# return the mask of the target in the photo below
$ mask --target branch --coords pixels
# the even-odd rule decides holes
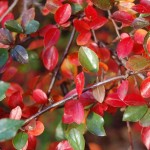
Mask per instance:
[[[73,95],[62,100],[46,107],[44,108],[40,111],[35,114],[29,118],[25,120],[24,125],[31,121],[31,120],[36,118],[41,115],[53,108],[56,107],[63,105],[64,103],[72,99],[73,99],[79,95],[76,93],[74,94]],[[117,80],[124,79],[128,76],[124,75],[120,75],[122,76],[117,76],[106,80],[101,82],[99,82],[89,87],[83,89],[83,93],[91,89],[93,89],[101,85],[103,85],[110,82]]]
[[[19,0],[14,0],[14,1],[4,14],[0,17],[0,23],[6,15],[14,8]]]

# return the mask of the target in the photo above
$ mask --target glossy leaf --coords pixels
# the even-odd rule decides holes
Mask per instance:
[[[5,23],[5,27],[9,30],[13,32],[22,33],[23,31],[23,30],[20,24],[15,20],[10,20]]]
[[[0,101],[4,99],[6,97],[5,94],[5,93],[9,87],[9,84],[3,81],[0,81]]]
[[[54,17],[56,22],[59,24],[62,24],[66,22],[67,20],[68,22],[69,17],[70,19],[72,8],[71,10],[71,5],[67,3],[63,5],[58,8],[56,12]]]
[[[98,17],[98,14],[96,10],[94,10],[96,9],[91,6],[89,4],[85,9],[84,11],[86,16],[87,17],[89,17],[87,18],[93,20]]]
[[[9,117],[10,119],[19,120],[21,119],[22,114],[22,110],[20,106],[19,106],[15,107],[15,108],[11,110]]]
[[[132,9],[137,12],[140,13],[144,14],[149,13],[150,13],[150,10],[148,8],[141,4],[137,4],[133,6]]]
[[[82,72],[78,74],[75,78],[75,80],[76,88],[79,98],[81,94],[84,87],[84,81],[85,83],[84,79],[85,81],[84,77],[84,73]]]
[[[82,48],[81,46],[79,50],[78,57],[79,61],[82,66],[82,67],[91,72],[98,72],[99,68],[99,62],[98,57],[95,52],[90,49],[87,47],[82,46]]]
[[[45,47],[49,47],[53,46],[58,42],[60,35],[60,30],[59,29],[55,27],[56,28],[50,28],[46,33],[44,37],[44,45]]]
[[[117,49],[116,49],[118,57],[120,58],[124,58],[128,56],[132,51],[134,44],[134,40],[130,37],[126,37],[128,38],[125,38],[119,42],[118,46],[117,44]]]
[[[3,118],[5,119],[0,119],[0,130],[1,128],[0,133],[0,141],[4,141],[10,139],[15,136],[19,128],[23,125],[24,121],[20,120],[14,120]]]
[[[46,93],[40,89],[36,89],[34,90],[32,95],[35,102],[39,104],[44,104],[48,102],[48,99]]]
[[[6,63],[8,59],[8,51],[6,49],[0,48],[0,68],[4,66]]]
[[[0,43],[8,45],[12,43],[13,43],[13,38],[9,30],[8,29],[0,28]]]
[[[11,13],[9,13],[2,19],[1,24],[4,29],[5,27],[5,22],[7,22],[9,20],[14,20],[14,16],[13,13],[9,12]]]
[[[107,10],[111,9],[112,5],[112,4],[111,0],[91,0],[95,6],[103,10]]]
[[[49,69],[47,70],[52,71],[56,66],[58,62],[58,57],[59,57],[57,48],[53,46],[51,47],[49,47],[44,50],[43,53],[42,57],[43,63],[46,69]]]
[[[136,43],[141,44],[143,44],[145,36],[146,36],[147,32],[147,31],[143,29],[139,29],[135,31],[134,36],[134,41],[135,39]]]
[[[21,149],[26,145],[28,138],[28,134],[24,132],[20,132],[13,138],[12,143],[13,141],[13,146],[17,149]]]
[[[40,25],[38,21],[34,20],[31,20],[25,27],[25,32],[26,34],[30,34],[36,32],[38,30],[39,26]]]
[[[56,150],[73,150],[73,148],[72,148],[67,140],[63,141],[62,141],[57,145]]]
[[[89,114],[87,118],[86,123],[88,131],[89,131],[93,134],[97,135],[98,136],[105,136],[106,135],[103,125],[104,127],[104,119],[100,116],[97,114],[92,112],[92,113]]]
[[[150,126],[150,116],[149,118],[150,114],[150,108],[148,108],[147,112],[145,114],[141,119],[140,121],[139,121],[141,126],[146,127]]]
[[[85,141],[83,136],[76,128],[72,128],[69,132],[69,134],[68,132],[66,137],[70,144],[73,148],[75,150],[84,150],[85,146]]]
[[[150,149],[150,127],[144,127],[142,130],[141,137],[142,135],[142,141],[148,150]]]
[[[134,72],[143,70],[149,67],[150,66],[149,62],[150,64],[150,60],[149,60],[142,56],[138,55],[134,55],[130,57],[126,63],[126,66],[129,70],[134,71]]]
[[[123,115],[123,121],[127,121],[136,122],[140,120],[144,115],[147,111],[148,109],[149,108],[145,105],[141,106],[131,106],[127,107]]]
[[[23,64],[28,63],[28,54],[25,48],[20,45],[16,45],[18,46],[14,46],[16,47],[11,50],[11,55],[13,59]]]
[[[81,103],[82,102],[80,102],[77,100],[69,100],[71,101],[67,101],[65,104],[64,110],[64,114],[62,119],[63,123],[70,124],[74,122],[78,124],[79,124],[83,121],[84,117],[84,109]]]

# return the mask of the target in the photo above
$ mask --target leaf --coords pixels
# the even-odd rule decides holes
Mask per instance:
[[[57,65],[59,56],[57,48],[54,46],[50,47],[47,47],[43,52],[42,58],[43,62],[44,65],[47,70],[52,71],[56,66]]]
[[[150,126],[150,116],[149,118],[150,114],[150,108],[148,108],[147,112],[145,114],[141,119],[139,122],[142,127],[146,127]]]
[[[87,71],[94,72],[98,72],[99,68],[99,62],[98,57],[95,52],[88,48],[88,47],[83,46],[81,47],[80,48],[78,54],[78,58],[80,63],[84,69],[85,68]]]
[[[128,80],[122,80],[122,82],[118,88],[117,91],[118,97],[122,100],[124,100],[125,96],[127,95],[129,83]]]
[[[91,6],[89,4],[84,10],[85,14],[88,19],[93,20],[98,17],[98,14],[96,10],[94,10],[96,9]]]
[[[69,17],[70,19],[72,8],[71,10],[71,5],[67,3],[63,5],[58,8],[54,16],[55,20],[58,24],[62,24],[66,22],[67,20],[68,22]]]
[[[123,39],[118,43],[117,47],[116,52],[117,50],[117,54],[119,58],[124,58],[128,56],[132,51],[134,44],[134,40],[130,37],[128,37]]]
[[[46,33],[44,37],[44,45],[45,47],[49,47],[53,46],[58,42],[60,35],[60,30],[58,28],[54,27],[55,28],[50,28]]]
[[[76,14],[80,12],[80,10],[81,12],[83,8],[82,5],[76,4],[72,4],[71,6],[72,10],[72,14]]]
[[[14,43],[13,42],[13,38],[9,30],[8,29],[0,28],[0,43],[7,45]]]
[[[24,132],[20,132],[13,138],[12,143],[13,141],[13,145],[15,148],[20,150],[21,149],[26,145],[28,138],[28,134]]]
[[[135,31],[134,36],[134,41],[135,39],[136,43],[141,44],[143,44],[145,36],[146,36],[147,32],[147,31],[143,29],[139,29]]]
[[[32,97],[33,95],[33,100],[38,104],[44,104],[48,102],[48,99],[46,93],[40,89],[35,89],[33,92]]]
[[[0,68],[4,66],[6,63],[8,59],[8,51],[6,49],[0,48]]]
[[[123,121],[127,121],[136,122],[140,120],[144,115],[147,111],[148,109],[149,108],[145,105],[141,106],[131,106],[127,107],[123,115]]]
[[[150,66],[149,62],[150,64],[150,60],[149,60],[142,56],[138,55],[134,55],[130,57],[126,63],[126,67],[130,70],[136,72],[137,70],[137,72],[145,69],[149,67]]]
[[[100,103],[102,103],[104,101],[105,95],[105,89],[104,85],[100,85],[102,86],[99,86],[93,89],[93,95],[96,100]]]
[[[142,135],[142,141],[144,145],[145,145],[148,150],[150,149],[150,127],[144,127],[142,130],[141,137]]]
[[[84,109],[81,103],[82,102],[80,102],[77,100],[69,100],[71,101],[67,101],[65,104],[63,117],[62,119],[63,123],[70,124],[74,122],[78,124],[79,124],[83,121],[84,117]]]
[[[22,114],[22,110],[20,106],[19,106],[15,107],[15,108],[11,110],[9,117],[10,119],[19,120],[21,119]]]
[[[112,4],[111,0],[91,0],[95,6],[103,10],[107,10],[111,9],[112,5]]]
[[[150,13],[150,10],[148,8],[141,4],[137,4],[133,6],[132,9],[137,12],[140,13],[144,14],[149,13]]]
[[[23,125],[24,121],[20,120],[14,120],[3,118],[5,119],[0,119],[0,130],[1,128],[0,133],[0,141],[4,141],[10,139],[15,136],[19,128]]]
[[[38,21],[34,20],[31,20],[25,27],[25,32],[26,34],[30,34],[36,32],[38,30],[39,26],[40,25]]]
[[[75,80],[76,88],[79,98],[82,93],[83,87],[84,89],[84,85],[85,79],[84,78],[84,74],[85,73],[81,72],[75,77]]]
[[[9,87],[9,84],[5,82],[1,81],[0,82],[0,101],[1,101],[6,97],[5,94],[5,93]]]
[[[66,136],[66,137],[70,144],[73,148],[75,150],[84,150],[85,146],[85,141],[83,136],[76,128],[72,128],[74,129],[71,129],[67,135]]]
[[[73,148],[72,148],[67,140],[63,141],[62,141],[57,145],[56,150],[73,150]]]
[[[97,135],[98,136],[105,136],[106,134],[104,128],[103,129],[104,123],[104,119],[102,117],[95,113],[91,112],[88,116],[86,122],[88,131],[89,131],[93,134]]]
[[[14,47],[11,51],[11,55],[13,59],[23,64],[28,63],[28,54],[25,48],[20,45],[16,45],[15,48]]]
[[[145,52],[149,54],[150,52],[150,45],[149,47],[150,43],[150,32],[147,32],[147,33],[144,38],[144,42],[143,45]]]
[[[22,33],[23,31],[23,30],[20,24],[15,20],[10,20],[6,22],[5,23],[5,27],[9,30],[13,32]]]
[[[14,20],[14,16],[13,13],[9,12],[11,13],[9,13],[2,19],[1,24],[4,29],[5,27],[5,22],[7,22],[9,20]]]

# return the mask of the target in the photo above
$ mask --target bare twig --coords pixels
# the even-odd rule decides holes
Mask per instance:
[[[14,1],[4,14],[0,17],[0,23],[6,15],[14,8],[19,0],[14,0]]]
[[[73,95],[62,100],[46,107],[44,108],[40,111],[35,114],[29,118],[25,120],[24,124],[26,124],[32,120],[32,119],[36,118],[49,110],[55,107],[61,106],[62,105],[69,100],[73,99],[79,95],[76,93],[74,94]],[[110,82],[117,80],[124,79],[126,78],[126,75],[120,75],[122,76],[117,76],[106,80],[101,82],[99,82],[89,87],[83,89],[83,93],[91,89],[93,89],[101,85],[103,85]]]
[[[95,43],[99,44],[98,43],[98,41],[94,30],[92,28],[92,31],[91,29],[92,33]]]
[[[130,146],[129,150],[134,150],[132,138],[131,127],[130,128],[130,124],[127,120],[126,125],[127,123],[128,134],[130,145]]]

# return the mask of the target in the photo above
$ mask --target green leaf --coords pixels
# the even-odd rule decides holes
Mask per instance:
[[[5,27],[9,30],[13,32],[22,33],[23,31],[23,30],[20,24],[15,20],[10,20],[5,23]]]
[[[144,106],[131,106],[127,107],[123,115],[123,121],[127,121],[136,122],[140,120],[144,115],[146,112],[148,108],[145,104]]]
[[[150,126],[150,108],[149,108],[146,113],[143,117],[139,122],[140,122],[141,126],[146,127]]]
[[[5,97],[5,93],[8,88],[9,88],[9,84],[5,82],[1,81],[0,82],[0,101],[2,101]]]
[[[94,134],[98,136],[105,136],[106,135],[105,131],[103,127],[104,123],[104,119],[102,117],[97,114],[92,112],[92,113],[89,114],[87,118],[87,121],[86,122],[88,131],[89,131]]]
[[[73,128],[72,128],[66,136],[66,137],[70,144],[74,149],[75,150],[84,150],[85,146],[85,141],[83,136],[77,129]]]
[[[150,60],[149,60],[142,56],[138,55],[135,55],[131,56],[128,60],[126,64],[126,67],[130,70],[136,72],[137,70],[137,72],[145,69],[149,67],[150,65]]]
[[[23,125],[24,121],[20,120],[15,120],[9,119],[3,118],[5,119],[0,119],[0,141],[4,141],[10,139],[15,136],[19,128]]]
[[[18,150],[22,149],[25,145],[28,139],[28,134],[24,132],[21,132],[19,133],[14,137],[12,142],[13,142],[14,147]]]
[[[91,0],[95,6],[103,10],[107,10],[111,9],[112,5],[112,1],[111,3],[112,0]]]
[[[98,72],[99,68],[99,62],[97,54],[93,51],[87,47],[83,46],[81,47],[80,47],[78,55],[79,61],[82,66],[88,71],[93,72]]]
[[[31,20],[25,27],[25,32],[26,34],[30,34],[36,32],[38,30],[39,26],[40,25],[38,21],[34,20]]]
[[[0,48],[0,68],[7,62],[8,58],[8,51],[6,49]]]
[[[75,14],[80,12],[83,8],[81,5],[73,3],[71,6],[72,8],[72,14]]]

